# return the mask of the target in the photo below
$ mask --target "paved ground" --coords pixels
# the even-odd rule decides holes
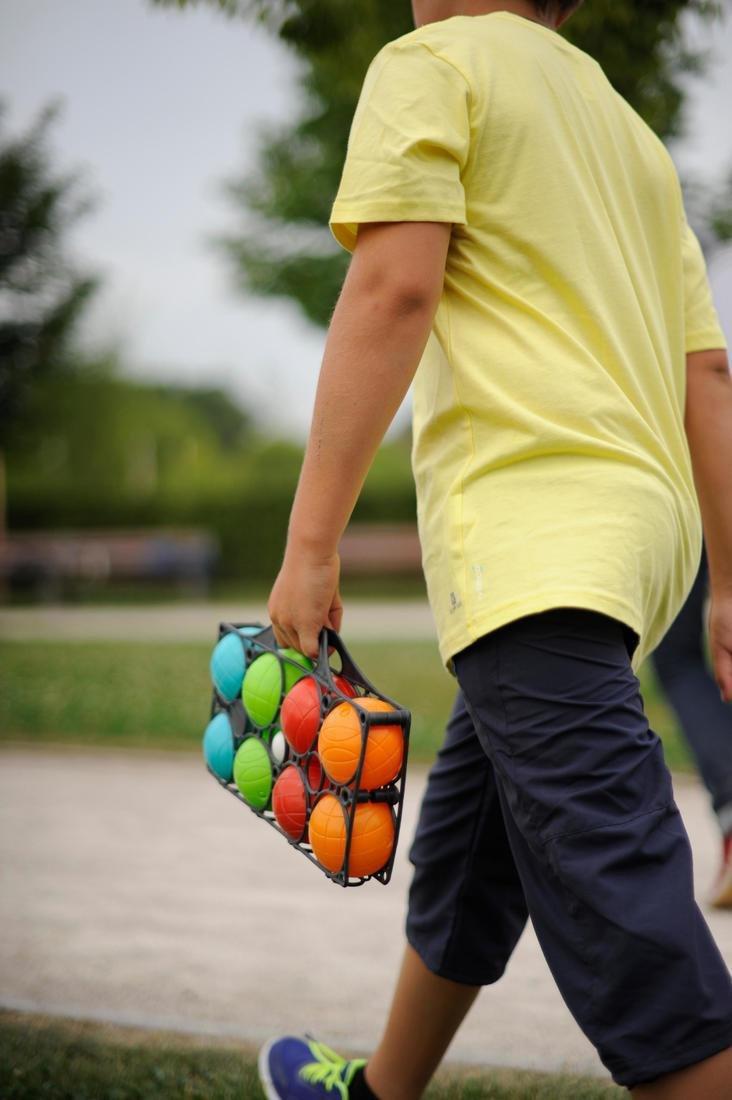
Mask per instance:
[[[197,603],[165,604],[154,606],[44,606],[25,608],[0,608],[0,639],[5,641],[56,638],[60,640],[210,641],[218,623],[232,621],[270,623],[265,604],[215,603],[202,601]],[[434,622],[428,602],[420,600],[378,602],[374,600],[350,600],[345,603],[342,631],[344,639],[383,639],[386,623],[390,638],[395,640],[428,639],[436,639]]]
[[[367,1050],[377,1041],[402,947],[402,926],[409,869],[405,856],[425,775],[420,770],[409,774],[405,822],[396,875],[387,888],[375,883],[347,891],[332,885],[275,833],[215,784],[196,755],[54,748],[3,749],[0,763],[0,1003],[8,1007],[260,1040],[278,1031],[308,1029],[332,1044]],[[604,1072],[594,1052],[562,1005],[530,927],[522,938],[503,980],[483,993],[451,1050],[451,1058],[488,1064]],[[715,869],[716,838],[704,791],[692,780],[677,783],[677,794],[694,846],[699,890],[703,893]],[[732,914],[706,913],[725,957],[732,963]]]

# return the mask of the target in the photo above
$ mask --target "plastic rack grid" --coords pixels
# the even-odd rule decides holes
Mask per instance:
[[[214,686],[210,717],[226,711],[232,728],[234,753],[248,737],[258,737],[266,748],[272,772],[272,789],[283,769],[295,763],[301,770],[306,792],[306,824],[304,836],[315,804],[325,793],[334,794],[342,804],[346,821],[345,853],[342,866],[336,871],[330,870],[317,859],[307,839],[295,840],[281,828],[271,807],[271,796],[265,809],[258,809],[249,803],[233,781],[224,780],[207,764],[208,770],[220,785],[283,836],[289,845],[300,852],[333,882],[344,887],[359,886],[373,878],[384,886],[390,881],[399,838],[405,788],[411,713],[391,698],[378,691],[357,666],[337,632],[329,628],[322,628],[319,639],[319,656],[313,667],[308,668],[282,653],[275,640],[272,627],[257,623],[220,623],[218,641],[227,634],[235,633],[243,646],[245,670],[258,657],[268,652],[277,656],[280,668],[281,690],[275,718],[266,726],[258,726],[246,711],[241,696],[232,701],[224,699]],[[272,753],[271,740],[279,728],[280,709],[285,696],[285,664],[292,666],[302,675],[314,679],[320,698],[320,725],[333,708],[342,703],[349,703],[356,709],[361,727],[361,750],[355,775],[349,784],[337,784],[327,777],[317,754],[317,737],[305,753],[296,753],[288,742],[284,760],[278,761]],[[388,862],[373,874],[353,875],[348,872],[356,807],[367,802],[380,802],[390,805],[394,827],[394,839]],[[377,725],[398,725],[402,727],[404,743],[401,768],[393,781],[375,790],[361,789],[361,779],[370,729]],[[384,701],[392,709],[374,712],[359,706],[359,697],[368,696]],[[333,676],[344,678],[356,693],[352,698],[340,690]],[[341,669],[330,667],[330,649],[339,654]]]

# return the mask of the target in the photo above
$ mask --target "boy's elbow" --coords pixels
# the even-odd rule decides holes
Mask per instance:
[[[376,301],[396,317],[433,316],[438,306],[443,289],[447,251],[450,240],[450,225],[441,223],[387,223],[362,226],[359,232],[359,238],[346,281],[356,296],[360,295],[366,300]]]
[[[398,316],[412,316],[421,314],[433,316],[439,303],[442,288],[437,289],[429,284],[425,283],[404,281],[393,286],[386,291],[392,309]]]
[[[732,407],[732,376],[726,351],[721,348],[687,354],[686,390],[684,414],[684,425],[687,435],[693,434],[696,438],[710,416],[716,415],[722,409]]]
[[[698,380],[702,381],[711,377],[718,376],[730,378],[730,370],[727,352],[723,349],[710,349],[688,353],[686,357],[686,364],[687,382],[692,385]]]
[[[442,282],[413,272],[401,272],[384,268],[369,273],[367,277],[355,280],[352,290],[365,303],[369,302],[376,303],[396,319],[413,317],[423,315],[432,317],[437,309],[442,291]]]

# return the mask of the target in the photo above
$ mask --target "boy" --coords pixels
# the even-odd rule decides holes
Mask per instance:
[[[406,953],[384,1037],[370,1061],[346,1061],[319,1043],[287,1037],[266,1045],[259,1063],[269,1097],[410,1100],[421,1095],[481,986],[499,979],[529,914],[561,994],[615,1080],[639,1098],[718,1100],[732,1096],[732,990],[729,974],[693,899],[690,852],[657,736],[648,727],[634,671],[662,637],[691,587],[701,550],[700,504],[709,555],[712,597],[710,635],[716,676],[724,699],[732,700],[732,382],[698,244],[687,224],[675,170],[662,144],[608,83],[597,63],[555,33],[579,0],[412,0],[417,30],[381,50],[365,79],[330,225],[354,256],[329,331],[309,442],[293,507],[284,562],[267,604],[278,642],[315,655],[321,626],[342,627],[337,546],[375,452],[414,377],[413,452],[423,564],[443,661],[460,688],[426,793],[413,846]]]

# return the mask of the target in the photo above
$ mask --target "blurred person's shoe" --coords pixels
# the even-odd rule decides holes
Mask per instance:
[[[709,898],[709,905],[718,908],[732,908],[732,833],[723,838],[722,857],[722,863],[716,880],[712,888]]]
[[[260,1051],[258,1062],[258,1071],[267,1100],[355,1100],[362,1081],[361,1069],[366,1063],[365,1059],[346,1060],[328,1047],[309,1036],[303,1038],[287,1036],[270,1040]]]

